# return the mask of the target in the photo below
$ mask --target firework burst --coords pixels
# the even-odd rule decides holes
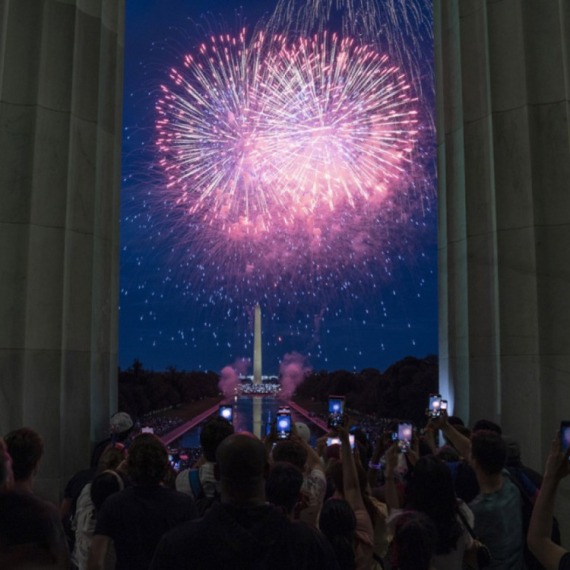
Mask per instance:
[[[336,35],[297,40],[289,44],[284,36],[258,36],[247,46],[245,30],[239,37],[219,36],[202,45],[198,57],[186,56],[184,71],[171,70],[172,86],[162,86],[162,97],[158,100],[157,145],[162,156],[160,163],[167,177],[166,188],[171,204],[203,222],[220,225],[231,234],[241,234],[243,230],[256,232],[269,230],[280,224],[292,226],[296,220],[335,210],[338,206],[355,208],[360,201],[382,201],[395,182],[399,183],[415,143],[417,116],[409,86],[400,70],[389,62],[388,57],[366,46],[359,46],[351,39],[340,40]]]

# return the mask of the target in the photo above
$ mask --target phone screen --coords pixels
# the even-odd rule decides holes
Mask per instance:
[[[329,414],[340,414],[344,413],[344,405],[345,401],[344,398],[338,397],[329,397]]]
[[[154,429],[151,427],[142,427],[141,429],[141,433],[147,433],[154,434]]]
[[[230,404],[230,406],[224,405],[225,406],[220,406],[219,411],[219,415],[227,420],[231,423],[233,419],[233,408]]]
[[[287,439],[290,437],[291,429],[291,414],[284,412],[279,412],[276,417],[276,425],[277,435],[278,439]]]
[[[341,441],[339,437],[330,437],[328,438],[327,439],[327,446],[337,445],[341,446]],[[349,440],[350,446],[352,450],[354,449],[355,441],[355,437],[353,434],[349,434]]]
[[[441,400],[440,409],[441,410],[447,410],[448,403],[447,400]]]
[[[337,396],[330,396],[329,399],[329,410],[328,427],[333,428],[343,424],[345,418],[344,414],[345,404],[345,398]]]
[[[437,394],[432,394],[429,398],[429,417],[436,418],[434,417],[439,417],[441,408],[441,401],[442,403],[441,395]]]
[[[408,423],[400,423],[398,426],[398,435],[399,447],[402,452],[406,452],[410,447],[412,439],[413,430],[413,426]]]
[[[560,433],[562,448],[565,452],[570,444],[570,421],[561,421],[560,428]]]

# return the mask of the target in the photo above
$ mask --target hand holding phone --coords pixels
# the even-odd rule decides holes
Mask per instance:
[[[345,408],[345,396],[329,396],[329,408],[328,425],[329,429],[333,429],[341,425],[345,425],[346,421]]]
[[[291,414],[289,410],[280,409],[276,416],[276,432],[278,440],[282,440],[289,439],[291,434]]]
[[[429,399],[429,406],[427,412],[428,417],[432,418],[436,418],[440,416],[441,412],[441,405],[442,399],[440,394],[430,394]]]
[[[341,439],[338,437],[331,437],[327,438],[327,447],[329,447],[333,445],[337,445],[341,446],[342,444]],[[349,441],[351,449],[354,450],[355,442],[355,437],[353,434],[349,434]]]
[[[398,445],[399,449],[402,453],[406,453],[410,450],[413,434],[413,428],[412,424],[408,423],[400,423],[398,426]]]

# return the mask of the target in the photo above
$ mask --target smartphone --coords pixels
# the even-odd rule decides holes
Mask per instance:
[[[565,452],[570,444],[570,421],[561,421],[560,426],[560,436],[562,448]]]
[[[336,437],[332,437],[327,438],[327,446],[337,445],[341,446],[341,442],[340,438]],[[355,440],[355,438],[353,434],[349,434],[349,441],[351,449],[354,450]]]
[[[398,426],[398,447],[402,453],[406,453],[410,449],[411,445],[413,432],[413,428],[412,424],[408,423],[400,423]]]
[[[232,423],[233,417],[233,406],[229,405],[220,405],[219,410],[219,415],[225,419]]]
[[[286,411],[282,409],[277,413],[276,418],[276,423],[277,439],[284,440],[290,438],[291,430],[291,415],[290,411]]]
[[[142,427],[141,429],[141,433],[147,433],[154,434],[154,429],[151,427]]]
[[[334,428],[340,425],[344,425],[346,417],[344,412],[345,408],[345,396],[329,396],[329,407],[328,428]]]
[[[448,404],[447,400],[443,400],[442,398],[440,406],[440,410],[444,411],[443,410],[447,411],[448,405]]]
[[[430,394],[429,399],[428,417],[432,418],[436,418],[440,416],[441,404],[442,399],[440,394]]]

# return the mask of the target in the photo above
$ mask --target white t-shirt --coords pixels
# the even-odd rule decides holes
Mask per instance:
[[[205,497],[214,497],[216,493],[220,494],[220,482],[216,481],[214,473],[214,469],[215,463],[211,462],[206,462],[198,469],[199,478],[203,491]],[[189,476],[191,469],[187,469],[180,472],[176,478],[175,485],[176,490],[186,494],[195,499],[190,483]]]
[[[301,489],[306,498],[307,506],[300,511],[299,516],[299,520],[317,528],[319,516],[321,511],[326,491],[326,478],[324,472],[320,469],[313,469],[309,475],[305,477]]]

